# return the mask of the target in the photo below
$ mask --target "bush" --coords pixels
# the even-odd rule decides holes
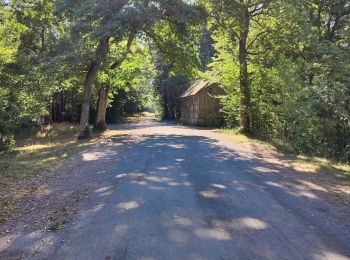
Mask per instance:
[[[13,150],[15,146],[15,141],[13,133],[13,128],[11,123],[7,121],[3,120],[2,121],[0,117],[0,154],[5,154],[3,153],[9,152]]]
[[[15,142],[13,134],[9,133],[0,133],[0,155],[1,155],[5,153],[9,152],[13,150],[15,146]]]

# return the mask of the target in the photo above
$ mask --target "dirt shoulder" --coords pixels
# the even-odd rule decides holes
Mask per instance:
[[[249,139],[240,135],[234,135],[225,133],[220,130],[216,130],[221,139],[238,144],[241,151],[251,155],[258,159],[268,167],[264,169],[260,169],[261,173],[273,175],[289,181],[299,187],[299,189],[311,190],[330,202],[337,203],[349,207],[350,213],[350,175],[348,166],[337,164],[325,159],[281,153],[271,145],[261,142]],[[259,174],[259,168],[255,171]]]
[[[107,131],[105,134],[84,142],[72,140],[67,146],[59,146],[57,150],[45,148],[45,157],[50,158],[58,154],[63,155],[44,167],[39,169],[35,173],[35,165],[38,160],[32,159],[34,171],[29,165],[27,167],[34,172],[29,175],[24,175],[23,179],[17,178],[13,178],[6,183],[6,177],[2,181],[2,188],[0,194],[0,212],[3,217],[1,221],[0,230],[0,235],[10,235],[37,230],[50,230],[54,231],[61,228],[64,223],[74,221],[74,217],[78,212],[75,206],[82,200],[83,200],[92,189],[101,182],[98,173],[108,165],[108,160],[112,160],[113,156],[117,156],[121,149],[127,147],[127,142],[131,142],[131,139],[120,136],[118,131]],[[34,150],[32,153],[42,153],[43,151]],[[115,145],[117,143],[121,145]]]

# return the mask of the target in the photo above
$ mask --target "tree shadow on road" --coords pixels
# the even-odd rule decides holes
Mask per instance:
[[[345,243],[350,239],[349,228],[345,220],[337,215],[332,215],[333,206],[320,198],[319,194],[327,191],[311,185],[300,176],[298,182],[282,176],[290,173],[281,165],[261,160],[253,154],[243,154],[235,150],[224,148],[216,140],[201,136],[172,135],[143,135],[130,144],[128,135],[111,138],[96,151],[80,155],[84,166],[79,172],[99,170],[100,180],[96,179],[96,173],[86,173],[86,182],[98,182],[89,199],[82,204],[77,224],[68,224],[66,228],[56,234],[42,235],[39,242],[34,238],[30,243],[30,235],[17,237],[18,243],[40,246],[41,241],[51,241],[49,245],[40,254],[50,256],[70,255],[94,259],[108,257],[117,259],[121,256],[132,259],[139,258],[163,259],[167,257],[211,259],[254,258],[282,259],[340,257],[350,253],[350,247]],[[8,256],[20,248],[14,240],[3,252]],[[117,147],[123,147],[127,149],[123,154],[116,153]],[[93,251],[88,244],[92,241],[96,246]]]

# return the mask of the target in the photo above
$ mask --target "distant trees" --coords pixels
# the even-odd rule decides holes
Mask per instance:
[[[180,115],[180,102],[179,98],[184,91],[188,88],[190,84],[190,80],[188,76],[182,73],[176,73],[172,72],[173,64],[164,65],[160,63],[157,68],[158,70],[158,74],[156,79],[154,83],[155,91],[159,98],[160,107],[162,108],[161,115],[163,119],[170,120],[179,119]]]

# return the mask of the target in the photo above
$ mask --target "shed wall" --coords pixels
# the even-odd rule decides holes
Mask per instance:
[[[223,114],[219,111],[222,107],[218,99],[211,96],[222,95],[224,91],[214,84],[213,86],[207,87],[202,90],[195,95],[182,98],[181,101],[181,121],[187,124],[201,126],[218,126],[222,125],[223,121]]]

